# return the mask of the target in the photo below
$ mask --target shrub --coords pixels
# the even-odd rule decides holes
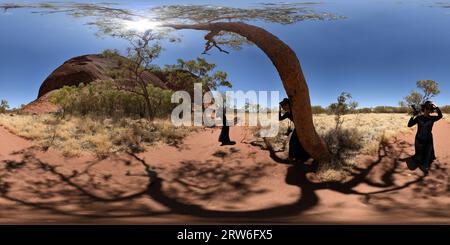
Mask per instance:
[[[332,157],[332,161],[331,162],[333,166],[346,165],[348,160],[355,156],[363,146],[362,135],[357,129],[353,128],[341,128],[337,129],[332,129],[321,135],[328,148],[331,153]]]
[[[82,116],[90,115],[96,117],[105,118],[103,117],[116,118],[128,117],[137,118],[143,118],[146,114],[146,108],[144,99],[140,96],[131,92],[125,91],[117,88],[113,81],[103,80],[105,81],[96,81],[87,85],[81,84],[78,86],[66,86],[56,91],[52,96],[52,102],[60,106],[64,117],[67,114]],[[172,91],[159,88],[149,84],[147,90],[151,100],[151,109],[156,117],[164,117],[169,115],[174,105],[170,102]]]
[[[7,100],[1,100],[0,105],[0,113],[4,113],[10,108],[9,104]]]
[[[118,49],[107,49],[102,52],[102,57],[107,58],[114,58],[121,57],[120,52]]]

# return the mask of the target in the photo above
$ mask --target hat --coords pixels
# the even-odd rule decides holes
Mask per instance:
[[[288,98],[284,98],[279,104],[282,106],[285,105],[289,105],[289,99]]]

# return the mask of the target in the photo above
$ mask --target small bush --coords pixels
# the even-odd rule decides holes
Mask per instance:
[[[347,160],[355,156],[363,147],[362,135],[357,129],[353,128],[348,128],[344,129],[342,128],[338,130],[333,129],[322,135],[322,137],[330,152],[331,152],[333,165],[343,165],[347,164]]]
[[[102,56],[105,58],[114,58],[121,57],[120,52],[118,49],[107,49],[102,52]]]
[[[1,100],[0,103],[0,113],[6,113],[9,108],[10,108],[9,104],[7,100]]]

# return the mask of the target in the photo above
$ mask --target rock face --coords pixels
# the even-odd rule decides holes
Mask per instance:
[[[51,94],[56,90],[52,91],[51,91],[25,106],[25,107],[21,109],[22,112],[29,113],[46,113],[57,112],[60,108],[56,105],[51,102]]]
[[[120,64],[119,59],[126,59],[125,57],[113,58],[98,54],[91,54],[73,58],[65,62],[50,74],[44,81],[39,89],[38,98],[23,108],[22,111],[30,113],[49,113],[58,111],[58,107],[50,102],[51,92],[66,86],[75,86],[81,83],[88,84],[97,80],[112,80],[110,73],[113,69],[118,68]],[[158,87],[166,89],[177,90],[184,89],[167,81],[168,74],[159,71],[154,73],[147,72],[143,74],[144,80]],[[195,77],[192,73],[191,75]]]
[[[88,84],[96,80],[105,80],[112,79],[109,74],[111,70],[118,67],[119,65],[116,59],[110,58],[97,54],[85,55],[73,58],[67,61],[50,74],[41,85],[38,96],[40,98],[48,93],[48,92],[67,86],[79,85],[81,83]],[[168,88],[160,78],[151,73],[144,73],[144,79],[155,85],[162,88]]]

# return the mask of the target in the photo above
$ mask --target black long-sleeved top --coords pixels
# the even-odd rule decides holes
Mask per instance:
[[[281,111],[279,111],[279,121],[286,120],[284,119],[289,118],[292,122],[293,120],[293,118],[291,113],[289,112],[287,112],[282,115],[281,116]]]
[[[224,105],[222,108],[218,110],[216,115],[217,117],[222,119],[222,124],[223,122],[222,126],[228,126],[227,123],[226,113],[226,109]]]
[[[411,127],[417,124],[418,126],[416,137],[417,138],[421,140],[427,140],[432,139],[432,130],[434,123],[435,122],[439,120],[443,117],[441,110],[439,108],[435,108],[438,114],[437,116],[428,116],[420,115],[415,117],[411,117],[408,123],[408,127]]]

